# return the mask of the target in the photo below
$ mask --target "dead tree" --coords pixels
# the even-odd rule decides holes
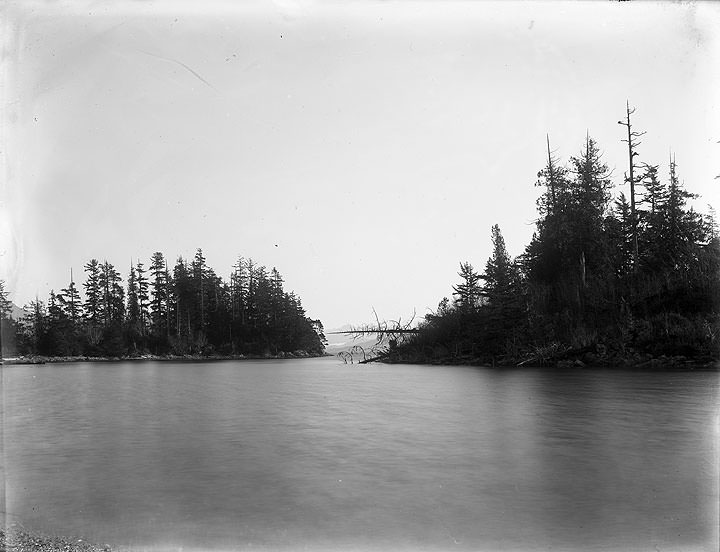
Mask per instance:
[[[636,177],[634,171],[637,167],[635,166],[634,159],[638,154],[635,148],[641,143],[638,139],[646,132],[638,132],[632,131],[631,121],[630,116],[635,112],[635,108],[629,109],[629,101],[626,102],[626,121],[618,121],[619,124],[627,127],[627,138],[621,141],[628,143],[629,165],[629,174],[625,173],[625,181],[629,183],[630,187],[631,211],[631,220],[633,247],[633,272],[637,273],[638,267],[639,252],[638,247],[638,217],[636,209],[635,190],[635,186],[643,177]]]
[[[412,327],[415,316],[415,312],[409,321],[404,322],[400,319],[396,320],[381,321],[373,308],[376,321],[374,325],[365,325],[345,331],[330,333],[349,335],[355,340],[365,335],[376,334],[376,344],[369,350],[373,356],[368,357],[364,348],[358,345],[353,346],[349,352],[342,352],[337,355],[346,362],[348,358],[353,362],[353,353],[362,353],[364,359],[358,362],[363,364],[390,357],[396,350],[399,345],[406,341],[410,335],[418,333],[419,329]]]

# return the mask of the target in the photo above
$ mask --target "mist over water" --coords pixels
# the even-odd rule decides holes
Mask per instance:
[[[2,367],[7,525],[15,522],[42,533],[80,536],[115,549],[190,550],[718,550],[718,375],[713,372],[568,371],[425,366],[345,365],[331,358],[275,361],[91,363]]]

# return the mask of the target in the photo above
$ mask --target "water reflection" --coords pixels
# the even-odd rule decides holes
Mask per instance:
[[[551,371],[409,366],[347,366],[330,359],[274,362],[81,364],[3,367],[7,509],[26,526],[52,533],[81,534],[116,547],[205,549],[544,550],[717,549],[718,484],[717,415],[718,380],[715,373],[648,373],[615,371]]]

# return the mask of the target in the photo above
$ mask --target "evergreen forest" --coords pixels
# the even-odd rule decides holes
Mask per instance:
[[[467,262],[460,262],[459,279],[448,296],[413,329],[379,332],[389,339],[390,348],[375,358],[392,361],[502,365],[529,364],[665,365],[680,362],[711,364],[720,357],[720,236],[714,210],[702,215],[690,205],[698,196],[686,189],[672,153],[667,167],[640,161],[641,132],[633,131],[629,104],[625,121],[628,162],[622,183],[615,184],[597,143],[587,134],[578,154],[562,163],[552,152],[548,137],[546,165],[539,170],[535,184],[540,190],[533,238],[518,257],[510,257],[499,225],[491,226],[492,253],[481,272]],[[25,317],[14,321],[4,283],[0,280],[0,310],[3,355],[117,357],[151,355],[251,355],[256,356],[323,355],[325,340],[321,321],[308,318],[297,295],[284,291],[281,273],[240,257],[226,282],[208,266],[200,248],[190,262],[179,257],[171,271],[162,252],[154,253],[147,268],[141,261],[131,266],[125,284],[113,264],[92,259],[84,267],[83,297],[71,274],[67,288],[51,292],[46,302],[36,299],[24,307]]]
[[[696,196],[684,187],[674,155],[663,172],[658,164],[640,163],[639,138],[643,133],[633,131],[629,120],[633,111],[628,105],[625,133],[628,153],[628,168],[621,186],[615,187],[598,145],[587,135],[579,153],[564,164],[553,155],[548,137],[546,165],[538,172],[536,184],[540,189],[534,235],[522,254],[513,259],[508,253],[500,228],[495,224],[491,230],[492,254],[480,272],[467,262],[460,263],[459,282],[452,287],[452,299],[442,298],[435,312],[426,316],[415,333],[401,334],[390,358],[418,362],[498,364],[627,364],[657,366],[669,363],[713,363],[720,354],[719,294],[720,290],[720,239],[713,209],[703,216],[688,205]]]
[[[307,317],[299,296],[283,290],[283,278],[275,268],[269,271],[251,259],[239,258],[227,282],[207,265],[202,249],[198,249],[190,262],[179,257],[171,271],[162,252],[153,253],[149,266],[139,261],[131,266],[125,283],[112,263],[91,259],[84,267],[83,295],[71,275],[67,287],[57,292],[51,291],[47,301],[36,299],[24,307],[25,316],[16,321],[9,316],[12,308],[4,283],[0,281],[0,314],[3,331],[3,356],[92,357],[133,357],[145,355],[200,355],[304,356],[324,354],[325,339],[321,322]]]

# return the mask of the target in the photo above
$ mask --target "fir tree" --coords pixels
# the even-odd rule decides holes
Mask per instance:
[[[155,252],[152,256],[151,261],[150,272],[152,276],[152,284],[150,310],[151,322],[154,336],[157,340],[162,338],[167,339],[169,335],[169,276],[165,259],[161,252]]]
[[[487,261],[484,274],[479,277],[485,281],[483,289],[484,294],[490,306],[504,308],[515,302],[519,299],[520,287],[520,274],[516,265],[508,254],[503,236],[497,224],[492,227],[491,237],[493,246],[492,256]]]
[[[146,333],[146,329],[149,318],[148,308],[149,302],[149,282],[146,276],[146,271],[142,262],[138,261],[135,268],[137,287],[137,295],[139,318],[139,322],[140,332],[143,337]]]
[[[455,304],[458,309],[463,312],[470,312],[475,310],[480,304],[481,289],[479,283],[480,277],[474,270],[470,262],[460,263],[460,271],[458,274],[463,281],[453,287],[455,298]]]
[[[87,319],[91,326],[99,325],[102,321],[101,304],[102,292],[100,284],[100,265],[97,259],[91,259],[84,267],[87,277],[84,285],[86,299],[84,308]]]

